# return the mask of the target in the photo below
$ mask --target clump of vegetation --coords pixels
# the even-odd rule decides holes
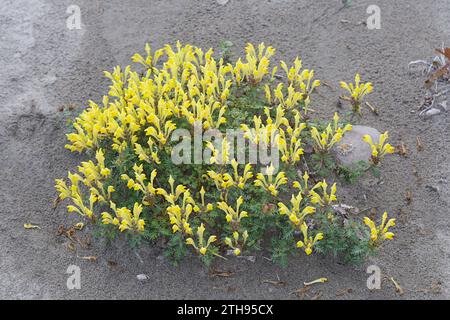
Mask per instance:
[[[342,95],[341,99],[349,101],[352,107],[352,111],[353,115],[361,115],[361,106],[363,102],[366,95],[370,94],[373,90],[373,86],[371,82],[363,83],[361,81],[360,75],[356,73],[355,78],[355,83],[347,83],[343,81],[340,82],[341,87],[346,90],[346,94]]]
[[[392,221],[377,228],[371,220],[342,221],[332,208],[338,201],[336,184],[325,180],[320,168],[327,167],[334,171],[332,148],[352,126],[341,122],[337,113],[331,123],[313,122],[310,117],[310,107],[315,90],[320,86],[320,81],[314,78],[314,71],[302,68],[302,61],[296,57],[292,67],[282,61],[279,66],[284,75],[278,75],[278,66],[272,67],[270,59],[276,51],[271,46],[247,44],[245,57],[233,63],[215,58],[212,48],[205,52],[199,47],[177,43],[175,48],[169,45],[153,52],[147,43],[144,56],[136,53],[131,59],[140,65],[136,72],[129,66],[104,73],[112,83],[101,104],[90,101],[89,106],[74,120],[72,133],[66,134],[69,142],[65,147],[73,152],[83,152],[93,158],[79,166],[77,172],[69,172],[67,179],[56,179],[56,187],[61,200],[69,200],[68,211],[77,213],[84,221],[96,224],[98,233],[109,238],[125,235],[135,244],[160,240],[166,244],[166,255],[177,261],[188,253],[196,254],[208,265],[214,258],[249,254],[270,242],[274,260],[285,264],[290,253],[301,252],[310,256],[314,251],[344,255],[348,261],[362,259],[394,235],[386,230],[393,225]],[[242,134],[246,141],[245,148],[234,153],[234,141],[226,137],[219,140],[200,140],[200,154],[196,148],[195,133],[209,129],[222,133],[233,128]],[[240,159],[238,153],[255,147],[272,150],[280,165]],[[386,136],[374,148],[372,161],[378,163],[389,148],[385,143]],[[357,110],[360,99],[369,88],[361,89],[358,78],[352,96]],[[188,149],[179,150],[180,141],[188,143]],[[223,49],[223,55],[230,59],[229,52]],[[184,161],[174,161],[174,154]],[[305,153],[306,148],[313,150],[311,154]]]

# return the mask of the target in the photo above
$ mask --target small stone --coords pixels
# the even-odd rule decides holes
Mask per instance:
[[[367,134],[371,136],[373,141],[375,142],[379,141],[380,133],[379,131],[373,128],[365,126],[358,125],[354,125],[352,130],[345,133],[343,137],[339,143],[337,143],[334,149],[336,158],[340,164],[346,166],[350,167],[355,166],[358,162],[363,161],[368,161],[371,157],[372,152],[369,144],[363,141],[363,136]]]
[[[139,281],[145,281],[149,279],[149,277],[145,274],[140,274],[136,276]]]
[[[437,115],[441,113],[441,110],[440,109],[432,108],[428,110],[421,115],[425,118],[431,118],[433,116]]]
[[[444,101],[440,103],[439,102],[438,106],[443,112],[447,111],[447,101]]]
[[[438,186],[428,185],[426,185],[426,189],[427,188],[432,191],[439,193],[440,189]]]
[[[56,76],[52,74],[49,74],[47,75],[41,79],[41,81],[44,85],[45,86],[51,85],[55,83],[57,79],[57,77]]]

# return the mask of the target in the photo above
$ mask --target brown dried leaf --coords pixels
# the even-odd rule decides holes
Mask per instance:
[[[57,198],[53,200],[52,207],[53,210],[55,210],[58,206],[61,200],[59,196]]]
[[[61,227],[60,225],[57,232],[57,236],[59,236],[63,235],[66,231],[64,227],[64,226],[61,225]]]
[[[321,291],[317,292],[311,299],[312,300],[317,300],[321,298],[323,296],[323,292]]]
[[[311,288],[310,286],[306,286],[304,287],[299,289],[295,291],[290,293],[291,294],[296,294],[299,298],[301,300],[305,300],[303,299],[307,296],[309,297],[307,293]]]
[[[409,190],[407,190],[406,193],[405,198],[408,204],[410,204],[411,203],[413,198],[412,197],[412,192]]]
[[[420,152],[421,151],[423,151],[424,147],[423,149],[423,145],[419,136],[417,136],[416,139],[417,146],[417,150]]]
[[[67,246],[68,250],[73,251],[73,252],[76,251],[76,247],[74,243],[73,242],[69,242]]]
[[[93,262],[97,261],[97,257],[95,256],[78,256],[78,258],[92,262]]]
[[[450,60],[450,49],[449,47],[445,47],[443,52],[441,49],[437,48],[435,50],[436,52],[441,54],[445,56],[448,59],[446,60]]]
[[[72,227],[70,227],[70,228],[66,230],[66,235],[69,239],[70,238],[75,234],[76,230]]]
[[[430,76],[425,82],[425,87],[428,89],[430,89],[435,81],[439,78],[449,73],[450,73],[449,66],[450,68],[450,63],[447,63]]]
[[[396,148],[397,153],[401,156],[402,156],[406,157],[407,155],[407,148],[403,141],[401,141],[400,146],[399,144]]]
[[[232,277],[235,273],[236,272],[230,271],[212,270],[212,272],[210,274],[211,277]]]
[[[340,290],[336,293],[336,297],[338,297],[343,296],[347,294],[352,293],[353,289],[351,288],[345,288]]]
[[[264,280],[261,282],[270,284],[275,285],[286,285],[286,282],[285,281],[277,280]]]
[[[378,108],[375,107],[368,102],[367,101],[365,102],[366,104],[374,114],[378,116],[379,114]]]
[[[399,293],[399,295],[403,295],[404,293],[404,291],[401,286],[397,283],[393,277],[390,278],[391,281],[394,285],[397,293]]]

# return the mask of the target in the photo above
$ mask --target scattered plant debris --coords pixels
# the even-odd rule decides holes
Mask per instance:
[[[235,275],[235,272],[231,271],[230,271],[212,270],[210,274],[211,277],[231,277]]]
[[[34,225],[30,223],[26,223],[23,225],[25,229],[41,229],[38,225]]]
[[[97,261],[97,257],[95,256],[76,256],[80,259],[86,260],[91,262],[95,262]]]
[[[421,140],[419,136],[417,136],[416,139],[417,151],[420,152],[424,150],[424,148]]]
[[[324,283],[328,281],[328,279],[323,277],[321,278],[319,278],[315,280],[308,282],[304,282],[304,286],[309,286],[320,283]]]
[[[390,281],[394,284],[396,292],[400,294],[398,295],[403,295],[404,293],[404,291],[401,286],[397,283],[393,277],[392,278],[391,276]]]
[[[411,61],[408,66],[409,70],[417,69],[424,75],[428,77],[425,81],[425,86],[427,92],[422,103],[418,109],[420,117],[427,119],[447,111],[446,102],[446,95],[450,88],[450,48],[446,47],[445,48],[443,43],[441,49],[435,49],[437,54],[430,63],[424,60],[419,60]]]
[[[340,290],[336,293],[336,297],[340,297],[353,292],[353,289],[351,288],[345,288]]]

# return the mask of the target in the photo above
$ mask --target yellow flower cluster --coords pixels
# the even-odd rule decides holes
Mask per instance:
[[[324,206],[328,206],[332,204],[333,202],[337,201],[336,192],[337,188],[336,187],[336,183],[334,183],[331,187],[330,191],[328,193],[328,186],[327,182],[324,180],[320,182],[319,182],[313,187],[309,193],[311,199],[311,203],[316,204],[323,207]],[[316,190],[320,190],[320,194],[316,191]]]
[[[246,244],[248,237],[248,233],[246,229],[242,234],[241,236],[238,231],[234,231],[233,234],[232,238],[228,237],[225,238],[224,243],[228,246],[233,250],[233,254],[236,256],[240,255],[242,251],[241,248]],[[241,241],[240,237],[241,238],[243,239]]]
[[[241,222],[243,218],[248,218],[248,214],[247,211],[240,211],[240,207],[243,203],[243,198],[242,196],[237,199],[236,204],[236,209],[234,209],[225,202],[221,202],[217,203],[219,209],[223,211],[226,214],[225,217],[226,220],[230,225],[232,231],[233,229],[232,238],[228,237],[225,238],[224,243],[233,250],[233,254],[237,256],[241,254],[241,253],[244,248],[248,238],[248,231],[243,229]]]
[[[306,127],[306,123],[300,123],[300,114],[296,113],[294,117],[294,126],[287,125],[286,131],[280,127],[279,131],[279,135],[277,137],[277,142],[279,150],[282,156],[281,159],[284,163],[294,164],[300,161],[300,156],[303,155],[302,141],[300,135]]]
[[[370,145],[372,152],[371,159],[370,159],[372,163],[376,165],[379,164],[386,154],[391,154],[395,152],[395,148],[388,143],[386,143],[386,141],[388,137],[388,133],[387,131],[380,135],[379,141],[378,143],[374,143],[370,135],[364,135],[363,137],[363,141],[364,141]]]
[[[233,65],[225,65],[221,59],[218,63],[212,56],[212,49],[205,53],[199,48],[188,45],[183,47],[178,43],[175,50],[168,45],[151,56],[150,46],[146,46],[147,58],[136,54],[132,59],[149,67],[142,78],[128,66],[123,70],[117,66],[112,73],[105,72],[106,77],[111,80],[109,95],[114,101],[105,96],[102,107],[91,101],[88,109],[82,112],[73,125],[76,132],[67,135],[70,142],[66,147],[72,151],[80,151],[98,148],[101,141],[112,141],[111,147],[120,154],[128,147],[133,148],[141,160],[158,162],[157,151],[168,142],[170,135],[176,128],[175,119],[185,118],[191,124],[198,120],[204,128],[217,128],[227,121],[225,117],[226,103],[234,77]],[[265,68],[259,67],[259,71],[252,70],[253,62],[249,62],[248,70],[259,77]],[[156,64],[161,57],[168,60],[158,69]],[[139,144],[141,131],[145,133],[146,139]]]
[[[317,210],[315,206],[319,208],[324,207],[330,208],[333,202],[337,200],[335,193],[336,193],[336,185],[334,183],[329,193],[328,190],[328,186],[325,180],[317,183],[313,188],[309,189],[308,184],[309,176],[306,171],[303,176],[303,182],[295,181],[293,183],[293,187],[299,190],[298,195],[292,195],[290,202],[291,206],[289,207],[282,202],[278,202],[278,211],[280,215],[285,215],[288,217],[291,224],[296,231],[300,231],[303,235],[303,241],[297,241],[297,248],[303,248],[307,255],[311,254],[315,243],[323,239],[323,234],[319,232],[314,238],[308,235],[308,227],[305,219],[310,215],[313,215]]]
[[[247,181],[253,177],[253,174],[251,170],[251,164],[246,164],[243,171],[242,175],[239,174],[238,163],[234,158],[231,162],[231,164],[233,171],[232,173],[217,173],[216,171],[212,170],[207,171],[207,176],[214,181],[215,185],[218,190],[224,190],[228,189],[232,187],[237,187],[241,189],[245,187]]]
[[[333,146],[342,139],[344,132],[352,130],[351,124],[345,125],[343,129],[339,124],[339,117],[337,113],[335,113],[333,119],[333,126],[329,123],[325,130],[321,132],[314,126],[311,127],[311,136],[314,142],[314,147],[316,151],[320,153],[324,153],[330,151]]]
[[[355,83],[347,83],[343,81],[340,82],[340,86],[347,91],[348,95],[343,94],[342,98],[345,100],[350,101],[354,113],[360,114],[361,110],[360,108],[362,103],[365,96],[373,91],[373,86],[371,82],[361,83],[361,79],[359,74],[356,74],[354,79]]]
[[[217,204],[219,209],[223,211],[226,215],[226,221],[229,223],[238,223],[244,218],[248,217],[248,213],[245,211],[240,211],[240,206],[241,206],[243,202],[243,198],[242,196],[237,199],[236,204],[236,209],[234,209],[225,202],[218,202]]]
[[[104,154],[102,149],[98,149],[95,156],[97,161],[96,165],[91,159],[87,162],[82,162],[78,169],[79,173],[72,174],[71,172],[68,173],[68,177],[71,183],[70,188],[63,179],[55,179],[56,184],[55,187],[59,193],[59,197],[62,201],[67,198],[71,199],[73,205],[68,205],[68,212],[75,212],[81,215],[89,218],[93,218],[94,204],[97,202],[107,203],[111,198],[111,194],[115,191],[113,186],[105,186],[103,181],[111,175],[111,170],[105,167],[104,160],[105,162]],[[78,182],[82,182],[89,192],[89,204],[88,206],[84,204],[82,195],[83,191]]]
[[[234,78],[238,86],[244,79],[254,85],[262,81],[265,75],[269,74],[270,59],[275,53],[275,49],[271,47],[266,47],[262,42],[258,47],[258,53],[252,44],[248,44],[246,48],[246,62],[242,62],[240,58],[238,60],[233,70]],[[276,72],[275,68],[272,73],[272,74]]]
[[[300,248],[304,248],[305,253],[309,256],[312,252],[313,246],[319,241],[323,239],[323,234],[321,233],[317,233],[314,238],[312,236],[308,236],[308,227],[306,223],[301,224],[301,231],[303,235],[303,241],[299,240],[297,243],[297,247]]]
[[[310,96],[316,87],[320,86],[320,80],[313,80],[314,74],[313,70],[306,69],[302,70],[302,61],[298,57],[294,60],[294,64],[290,69],[283,60],[280,64],[285,73],[288,81],[287,94],[283,94],[284,88],[284,83],[279,83],[276,88],[272,91],[268,85],[265,86],[265,92],[267,101],[270,105],[275,104],[281,105],[284,109],[291,109],[296,107],[301,102],[303,102],[303,109],[305,116],[308,110],[308,107],[311,101]]]
[[[306,206],[302,208],[301,206],[303,198],[300,191],[296,196],[292,195],[291,201],[291,209],[281,202],[278,203],[279,211],[280,215],[287,215],[292,223],[296,226],[301,226],[304,222],[306,216],[312,214],[316,212],[316,208],[311,206]]]
[[[371,240],[374,245],[379,245],[385,240],[392,240],[394,236],[394,233],[390,232],[388,228],[395,226],[395,219],[391,219],[387,220],[388,216],[387,212],[384,212],[382,218],[381,224],[377,227],[371,219],[367,217],[364,218],[364,223],[369,227],[370,231],[370,236]]]
[[[103,212],[101,215],[103,224],[109,224],[118,225],[121,232],[125,230],[133,230],[139,232],[143,231],[145,226],[145,221],[142,219],[140,219],[140,215],[143,209],[142,205],[137,203],[134,204],[133,211],[125,207],[119,208],[117,209],[115,204],[111,202],[110,207],[115,213],[114,219],[111,214],[107,212]]]
[[[254,186],[260,187],[267,191],[271,193],[272,196],[277,196],[279,192],[278,189],[283,185],[287,183],[287,178],[284,172],[280,172],[274,177],[275,169],[272,163],[270,166],[266,167],[266,173],[267,177],[261,173],[258,173],[254,182]]]
[[[60,200],[70,199],[69,211],[96,221],[95,210],[101,208],[101,222],[115,230],[142,233],[152,227],[151,217],[162,218],[167,228],[165,233],[192,247],[202,256],[216,255],[220,246],[214,233],[220,232],[224,243],[236,256],[241,254],[254,240],[247,230],[249,221],[259,213],[243,211],[244,200],[243,195],[252,185],[261,189],[277,199],[281,190],[287,186],[291,168],[296,168],[304,152],[304,144],[312,142],[317,153],[329,152],[352,125],[340,126],[338,114],[334,114],[334,122],[321,132],[308,122],[307,114],[311,101],[311,95],[320,84],[314,77],[314,70],[302,69],[302,61],[297,57],[291,67],[281,60],[280,68],[285,75],[277,75],[278,67],[271,67],[270,60],[275,54],[275,49],[262,43],[256,48],[251,43],[246,46],[244,59],[239,59],[233,64],[214,58],[212,48],[205,52],[197,47],[177,42],[175,47],[168,45],[153,52],[149,44],[145,45],[145,55],[134,54],[131,61],[141,64],[143,71],[133,71],[130,66],[124,68],[116,67],[105,75],[111,82],[108,95],[103,97],[101,105],[89,100],[89,106],[74,120],[72,133],[67,134],[68,143],[65,147],[73,152],[95,152],[95,161],[82,162],[77,173],[68,173],[69,186],[62,178],[55,181]],[[201,172],[193,183],[177,178],[182,171],[166,169],[175,167],[166,160],[173,150],[172,135],[177,128],[192,129],[198,124],[204,129],[224,130],[229,123],[227,118],[231,100],[243,89],[253,88],[259,84],[264,88],[265,104],[253,117],[253,124],[239,124],[244,136],[252,144],[276,147],[286,170],[277,172],[272,162],[263,173],[256,173],[257,168],[246,162],[240,167],[231,150],[231,142],[224,138],[218,146],[208,141],[203,147],[211,152],[205,172]],[[307,217],[333,204],[336,200],[336,183],[329,188],[325,180],[317,183],[311,188],[308,174],[305,170],[302,181],[293,181],[293,186],[299,192],[292,196],[288,205],[278,202],[279,214],[288,217],[287,223],[304,236],[295,244],[309,255],[315,244],[324,237],[320,231],[313,237],[308,234]],[[352,100],[359,101],[373,89],[370,84],[361,84],[357,75],[355,86],[346,84]],[[385,144],[386,134],[376,146],[368,138],[364,139],[372,145],[373,157],[381,158],[392,150],[390,144]],[[377,239],[391,237],[387,231],[392,221],[376,232]],[[126,205],[120,204],[122,193],[133,195]],[[225,215],[218,218],[217,212]],[[219,219],[223,225],[217,225]]]
[[[205,228],[203,224],[203,222],[197,229],[197,242],[195,242],[193,238],[190,237],[186,239],[186,244],[193,246],[201,255],[206,255],[207,251],[211,244],[217,240],[217,237],[213,235],[209,236],[208,240],[205,242],[204,236]]]

